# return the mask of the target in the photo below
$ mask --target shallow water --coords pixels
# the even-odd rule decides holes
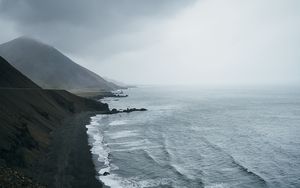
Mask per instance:
[[[292,88],[270,89],[212,89],[143,87],[125,91],[130,96],[118,100],[106,98],[103,102],[108,102],[111,108],[144,107],[149,110],[145,112],[135,112],[127,114],[99,115],[93,117],[90,125],[88,125],[89,142],[93,146],[92,151],[100,180],[109,186],[114,187],[205,187],[209,188],[216,187],[300,187],[300,93],[298,89]],[[110,172],[109,176],[100,176],[105,172]]]

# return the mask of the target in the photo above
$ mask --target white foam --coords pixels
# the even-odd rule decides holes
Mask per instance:
[[[139,135],[137,131],[136,131],[124,130],[126,131],[122,131],[106,134],[112,139],[116,139],[128,137],[138,136]]]
[[[111,188],[123,188],[120,183],[122,181],[115,175],[109,175],[105,176],[100,176],[99,178],[105,185],[110,187]]]
[[[104,116],[100,115],[95,115],[97,116],[91,117],[91,121],[89,125],[86,125],[87,129],[87,133],[89,137],[89,144],[92,148],[91,149],[91,153],[97,156],[97,159],[98,161],[103,163],[104,164],[104,168],[100,169],[98,173],[102,174],[106,172],[110,172],[111,168],[110,165],[109,156],[110,150],[107,146],[107,145],[103,143],[103,136],[100,130],[99,126],[99,122],[102,118]]]
[[[116,121],[112,121],[112,122],[108,124],[111,126],[115,126],[127,124],[127,121],[125,120],[114,120]]]
[[[173,181],[169,178],[160,178],[152,179],[142,180],[137,177],[125,178],[119,177],[119,176],[115,174],[111,174],[111,175],[104,176],[100,176],[99,178],[105,185],[110,187],[113,188],[137,188],[156,187],[162,185],[170,185],[172,182]]]
[[[145,140],[136,140],[136,141],[120,142],[111,143],[109,144],[110,146],[114,145],[118,145],[124,147],[133,147],[142,146],[146,146],[148,142]]]
[[[111,169],[108,165],[108,167],[100,169],[99,172],[99,174],[104,174],[106,172],[110,172]]]
[[[121,149],[115,149],[112,151],[117,152],[132,151],[139,150],[146,150],[153,149],[162,148],[162,146],[142,146],[138,147],[134,147]]]
[[[91,118],[91,121],[89,125],[86,125],[87,129],[87,133],[89,138],[89,143],[91,147],[91,153],[97,156],[97,160],[103,163],[104,167],[98,171],[99,175],[99,179],[107,186],[114,188],[140,188],[153,187],[161,185],[166,185],[170,183],[170,179],[163,178],[144,180],[140,179],[137,177],[123,178],[115,174],[111,173],[111,171],[120,169],[116,165],[112,164],[109,159],[110,151],[109,147],[103,143],[103,135],[101,131],[99,121],[105,116],[98,115]],[[147,140],[136,141],[115,143],[113,144],[119,144],[128,149],[146,149],[145,145],[147,142]],[[119,132],[107,134],[113,139],[128,137],[137,136],[139,135],[137,131],[121,131]],[[121,121],[116,121],[111,123],[113,125],[121,125],[127,122]],[[106,172],[110,173],[105,176],[102,175]],[[146,148],[149,149],[149,147]]]
[[[168,178],[158,178],[156,179],[151,179],[139,181],[139,183],[140,187],[144,188],[145,187],[157,187],[161,185],[167,185],[172,184],[172,180]]]

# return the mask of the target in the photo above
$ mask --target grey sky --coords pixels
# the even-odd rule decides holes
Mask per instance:
[[[269,84],[300,83],[300,0],[248,0],[244,1],[236,0],[139,0],[74,0],[0,0],[0,18],[1,32],[0,39],[1,43],[22,35],[32,36],[56,47],[84,66],[102,75],[130,83],[163,84]]]

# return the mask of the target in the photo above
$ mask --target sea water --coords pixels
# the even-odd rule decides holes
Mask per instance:
[[[300,187],[300,90],[295,88],[223,89],[210,89],[182,87],[142,87],[126,90],[128,98],[107,98],[102,101],[107,102],[111,108],[123,109],[132,107],[149,109],[145,112],[137,112],[108,115],[98,115],[91,118],[91,124],[87,125],[89,138],[96,169],[99,173],[99,178],[104,184],[113,188],[156,187],[200,188],[247,187],[272,187],[277,188]]]

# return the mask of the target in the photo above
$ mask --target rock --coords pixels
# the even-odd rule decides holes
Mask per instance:
[[[114,108],[114,109],[111,110],[112,115],[113,114],[118,113],[120,112],[118,110]]]
[[[30,177],[25,176],[22,172],[17,170],[18,169],[13,169],[5,167],[0,167],[0,186],[1,188],[4,187],[6,188],[11,187],[17,188],[18,187],[39,188],[44,188],[47,186],[42,185],[37,182],[33,181]]]
[[[128,108],[125,110],[123,110],[123,112],[130,113],[130,112],[139,111],[147,111],[147,109],[143,108],[139,109],[135,108]]]
[[[115,97],[117,98],[128,97],[127,93],[126,95],[122,94],[123,95],[119,94],[114,94],[114,98]]]
[[[122,110],[123,109],[118,110],[114,108],[114,110],[113,108],[110,112],[110,114],[123,113],[128,113],[136,111],[147,111],[147,109],[143,108],[138,109],[136,108],[129,108]]]

